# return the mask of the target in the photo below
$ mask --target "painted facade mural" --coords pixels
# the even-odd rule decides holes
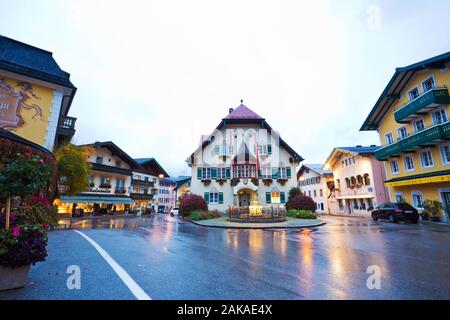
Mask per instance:
[[[21,81],[4,78],[0,78],[0,128],[11,131],[24,138],[43,146],[47,144],[46,138],[54,99],[54,94],[52,89],[32,84],[28,82]]]

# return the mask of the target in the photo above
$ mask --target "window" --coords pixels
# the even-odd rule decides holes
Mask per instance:
[[[311,199],[311,190],[308,191],[308,195]]]
[[[345,166],[345,162],[343,160],[341,162],[343,168]]]
[[[233,166],[233,176],[239,178],[255,178],[257,177],[256,172],[256,165],[235,165],[237,166]]]
[[[422,82],[423,93],[424,92],[426,92],[434,88],[435,86],[434,78],[433,77],[429,77],[429,78]]]
[[[399,173],[399,169],[398,162],[397,160],[391,160],[390,163],[391,169],[391,173],[393,174],[397,174]]]
[[[96,159],[96,163],[99,164],[103,164],[103,157],[97,156]]]
[[[385,141],[387,145],[393,144],[394,143],[394,139],[392,133],[388,132],[390,133],[386,133],[385,136]]]
[[[413,157],[410,155],[406,155],[403,160],[405,169],[405,171],[409,171],[407,172],[413,171],[415,170]]]
[[[434,166],[434,163],[432,154],[430,150],[427,150],[420,153],[421,164],[423,168],[429,168]]]
[[[416,99],[420,94],[419,93],[418,87],[413,88],[411,91],[408,92],[409,99],[412,100]]]
[[[111,181],[110,177],[108,177],[102,176],[101,178],[100,187],[106,187],[110,186],[110,179]]]
[[[217,179],[226,179],[226,168],[217,168]]]
[[[270,166],[264,166],[266,167],[262,167],[261,170],[262,179],[270,179],[271,177],[271,175],[272,171]],[[302,182],[304,183],[302,184],[306,185],[307,180],[306,180]]]
[[[434,124],[441,124],[447,121],[447,116],[444,108],[442,108],[432,113],[433,121]]]
[[[317,193],[315,189],[314,188],[313,194],[314,192],[314,197],[317,197]]]
[[[117,167],[121,167],[122,163],[122,162],[118,160],[117,162],[116,160],[116,165]]]
[[[345,166],[348,166],[348,159],[345,159]]]
[[[89,175],[88,177],[88,181],[89,185],[93,185],[94,183],[94,176],[93,175]]]
[[[268,146],[266,145],[260,145],[258,146],[259,150],[259,154],[262,155],[268,155]]]
[[[397,192],[396,191],[395,196],[396,203],[403,203],[404,201],[404,197],[403,193],[399,192]]]
[[[423,130],[424,130],[425,127],[423,119],[419,119],[419,120],[414,121],[414,128],[415,132],[419,132]]]
[[[419,209],[423,209],[423,196],[421,192],[417,191],[413,191],[412,194],[413,205],[414,207]]]
[[[357,184],[360,186],[364,185],[363,184],[363,177],[361,175],[357,175],[356,179],[357,177]]]
[[[407,131],[406,126],[403,126],[397,129],[398,134],[398,138],[399,140],[402,139],[406,138],[408,135]]]
[[[336,185],[337,189],[340,189],[340,179],[336,179]]]
[[[441,147],[441,152],[444,166],[445,165],[449,165],[450,163],[450,144],[448,144]]]
[[[279,178],[282,179],[286,179],[287,177],[286,167],[280,167],[279,170]]]
[[[349,178],[345,178],[347,188],[350,188],[351,183],[350,185],[350,179]]]
[[[276,204],[280,204],[281,202],[280,192],[276,191],[272,192],[271,193],[271,203]]]
[[[323,197],[323,191],[321,188],[319,191],[319,196],[322,197]]]
[[[214,154],[218,156],[224,156],[228,155],[230,150],[229,151],[229,146],[225,143],[226,144],[219,145],[215,145],[214,148]]]
[[[211,192],[213,193],[209,193],[209,204],[219,204],[219,194],[216,192]]]
[[[211,179],[211,168],[203,168],[202,171],[203,169],[202,175],[202,179]]]
[[[370,179],[369,174],[366,173],[366,175],[365,173],[363,177],[364,181],[364,185],[369,186],[370,184]]]

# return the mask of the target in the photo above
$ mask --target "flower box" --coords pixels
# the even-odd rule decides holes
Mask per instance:
[[[28,265],[17,267],[0,266],[0,291],[15,289],[24,287],[27,281],[31,265],[32,264],[28,264]]]

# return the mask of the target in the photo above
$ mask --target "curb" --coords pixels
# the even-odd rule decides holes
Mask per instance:
[[[197,221],[187,221],[195,225],[207,228],[231,229],[258,229],[262,230],[267,229],[302,229],[313,228],[325,225],[327,223],[326,222],[320,219],[317,220],[321,220],[316,223],[316,224],[305,226],[269,226],[265,227],[257,226],[259,227],[246,225],[238,226],[231,226],[209,225],[205,225]]]

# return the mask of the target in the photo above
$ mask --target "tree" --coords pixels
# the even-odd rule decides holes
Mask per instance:
[[[58,188],[68,194],[78,193],[86,190],[89,185],[88,179],[90,172],[90,167],[87,161],[89,154],[89,148],[77,146],[70,143],[66,143],[59,147],[55,152],[55,156],[57,164]]]
[[[182,197],[180,201],[180,205],[179,210],[181,215],[185,217],[189,216],[190,213],[194,211],[206,211],[208,210],[208,206],[205,200],[201,196],[193,194],[189,194]]]
[[[1,197],[6,198],[6,215],[5,228],[9,230],[11,197],[20,196],[26,196],[35,194],[42,189],[49,183],[51,175],[51,169],[45,162],[43,159],[30,153],[22,154],[16,154],[15,158],[0,168],[0,193]]]
[[[315,212],[316,208],[316,203],[309,197],[301,194],[296,196],[287,202],[286,207],[289,210],[306,210],[310,211]]]
[[[288,197],[288,201],[290,201],[294,198],[299,195],[302,195],[302,193],[300,189],[301,188],[295,187],[294,187],[290,189]]]

